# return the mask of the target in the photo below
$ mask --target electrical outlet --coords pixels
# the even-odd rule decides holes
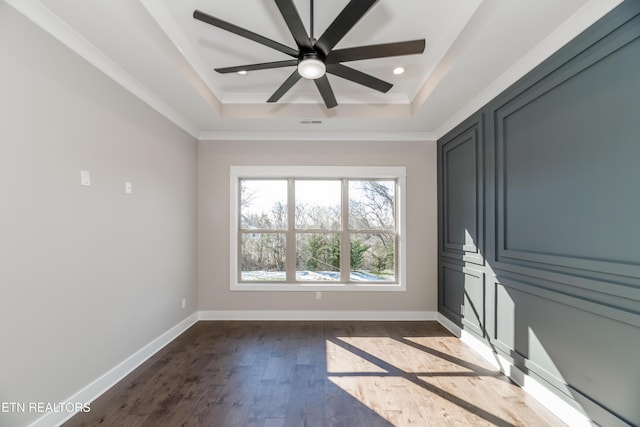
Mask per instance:
[[[181,307],[184,309],[186,306],[186,298],[183,298],[181,303]]]
[[[319,291],[317,291],[316,294],[316,300],[321,300],[322,296],[322,293]]]
[[[131,182],[125,182],[125,193],[128,194],[132,194],[132,186]]]

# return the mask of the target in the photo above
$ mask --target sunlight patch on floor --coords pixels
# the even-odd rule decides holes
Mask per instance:
[[[362,373],[379,372],[386,373],[386,370],[342,347],[331,341],[327,341],[326,345],[327,369],[327,373],[357,372]]]
[[[452,351],[442,337],[377,337],[337,337],[327,340],[327,378],[334,384],[394,425],[414,425],[419,426],[442,425],[443,421],[450,425],[513,425],[511,420],[517,420],[524,414],[514,414],[508,409],[521,399],[517,387],[497,371],[484,363],[479,363],[472,357],[470,361],[459,351]]]
[[[422,426],[429,425],[423,415],[416,417],[407,415],[416,413],[411,408],[415,405],[413,401],[414,397],[410,391],[412,384],[403,378],[394,376],[384,377],[338,377],[329,375],[328,379],[336,385],[383,418],[397,426],[411,425]]]

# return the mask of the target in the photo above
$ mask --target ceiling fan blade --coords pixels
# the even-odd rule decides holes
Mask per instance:
[[[287,92],[299,81],[301,77],[297,70],[294,71],[267,101],[269,103],[277,102],[283,95]]]
[[[426,43],[424,39],[417,40],[355,47],[335,50],[330,52],[326,59],[326,63],[334,63],[388,57],[417,54],[424,53]]]
[[[276,3],[284,19],[300,50],[304,50],[313,51],[313,47],[298,11],[292,0],[275,0]]]
[[[221,68],[216,68],[215,71],[222,74],[229,73],[235,73],[241,71],[251,71],[267,69],[279,68],[291,66],[297,66],[298,60],[286,60],[282,61],[279,61],[238,66]]]
[[[285,45],[238,26],[212,16],[198,10],[195,10],[193,14],[193,18],[230,32],[253,41],[264,45],[293,57],[298,57],[298,51]]]
[[[332,108],[338,106],[335,96],[331,87],[328,79],[326,75],[325,75],[320,78],[313,80],[320,93],[327,108]]]
[[[351,0],[329,26],[318,40],[315,45],[325,56],[329,54],[333,48],[351,29],[379,0]]]
[[[327,64],[327,72],[378,91],[384,93],[388,92],[393,86],[393,85],[370,75],[341,64]]]

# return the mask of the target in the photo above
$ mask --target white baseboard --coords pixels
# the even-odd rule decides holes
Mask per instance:
[[[426,311],[200,311],[191,315],[167,331],[97,379],[64,401],[69,402],[77,402],[88,403],[92,402],[108,390],[199,320],[347,320],[400,321],[410,320],[414,321],[437,320],[437,313]],[[60,425],[74,416],[78,412],[49,412],[32,423],[29,427],[47,427]]]
[[[118,382],[186,330],[199,320],[196,312],[188,317],[149,343],[119,364],[70,397],[65,400],[65,402],[78,402],[87,403],[92,402],[112,387]],[[47,427],[60,425],[74,416],[78,412],[49,412],[32,423],[29,427]]]
[[[438,313],[437,318],[438,322],[453,334],[458,337],[473,350],[490,363],[510,378],[526,392],[548,409],[557,417],[566,424],[573,427],[592,427],[593,424],[588,417],[559,397],[539,382],[525,373],[499,354],[491,350],[489,346],[473,335],[465,331],[442,314]]]
[[[430,321],[437,320],[437,313],[429,311],[232,311],[217,310],[213,311],[202,311],[198,312],[198,320],[254,320],[277,321]]]
[[[501,356],[493,351],[484,343],[458,326],[440,313],[428,311],[199,311],[191,315],[142,348],[112,369],[67,399],[66,402],[92,402],[199,320],[269,320],[350,321],[437,321],[444,327],[511,379],[568,425],[591,427],[592,423],[585,415],[557,396],[537,381],[523,372]],[[30,427],[43,427],[62,424],[76,414],[75,412],[51,412],[43,416],[30,425]]]
[[[440,313],[438,311],[437,316],[437,321],[454,335],[459,338],[460,338],[462,332],[461,328],[446,317]]]

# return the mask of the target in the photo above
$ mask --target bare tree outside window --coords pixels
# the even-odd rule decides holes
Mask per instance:
[[[395,217],[395,180],[349,180],[349,228],[351,232],[351,256],[357,259],[358,263],[351,262],[351,278],[360,277],[364,274],[367,278],[374,274],[381,280],[395,280],[395,254],[396,250]]]
[[[360,179],[241,179],[239,199],[239,248],[241,281],[291,281],[317,283],[342,281],[353,282],[394,282],[396,278],[396,180]],[[293,200],[293,206],[289,206],[289,200]]]
[[[240,228],[251,232],[241,234],[240,243],[241,271],[243,280],[275,280],[282,281],[286,279],[286,233],[273,233],[274,229],[285,231],[287,227],[287,180],[240,180]]]

